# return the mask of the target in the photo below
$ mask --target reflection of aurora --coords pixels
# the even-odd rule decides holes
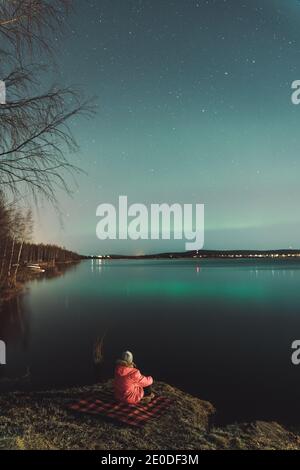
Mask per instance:
[[[221,267],[208,267],[210,263],[222,265],[222,261],[213,263],[208,260],[201,260],[201,264],[193,264],[193,259],[187,262],[175,260],[171,261],[145,261],[130,261],[128,265],[125,261],[121,262],[115,261],[106,263],[102,260],[93,260],[91,264],[91,272],[102,276],[101,284],[90,283],[85,285],[84,290],[81,294],[87,297],[99,295],[104,298],[112,296],[119,297],[149,297],[153,300],[157,298],[185,298],[225,300],[237,301],[248,299],[254,301],[272,300],[283,292],[279,290],[274,290],[273,281],[282,281],[282,288],[288,291],[290,286],[283,281],[293,278],[298,269],[298,265],[293,265],[293,269],[284,269],[284,266],[270,267],[262,265],[258,267],[247,265],[247,260],[239,265],[233,263],[234,267],[225,264]],[[140,274],[133,278],[124,279],[120,276],[112,276],[113,271],[117,270],[119,274],[131,264],[132,269],[136,268]],[[153,276],[145,274],[144,268],[149,270],[150,266],[162,270],[167,269],[169,274],[159,281]],[[168,269],[172,266],[182,269],[187,269],[190,274],[189,280],[179,279],[176,274],[173,279],[174,271]],[[233,274],[238,265],[240,270],[237,277]]]
[[[136,296],[134,295],[157,297],[161,296],[174,297],[199,297],[203,298],[208,297],[218,298],[234,300],[235,299],[260,299],[268,295],[268,291],[263,286],[257,285],[249,285],[249,283],[240,283],[236,285],[227,284],[221,285],[196,283],[169,281],[161,282],[157,281],[145,282],[139,281],[133,282],[129,282],[124,285],[124,282],[115,282],[114,285],[106,285],[104,295],[125,295]]]

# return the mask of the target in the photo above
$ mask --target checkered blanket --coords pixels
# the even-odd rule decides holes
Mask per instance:
[[[170,398],[159,396],[154,398],[150,403],[142,405],[131,405],[117,402],[114,398],[112,394],[106,394],[102,393],[97,395],[97,397],[88,397],[68,405],[68,409],[78,412],[99,415],[103,415],[129,425],[136,426],[142,426],[154,418],[158,418],[165,412],[172,402]]]

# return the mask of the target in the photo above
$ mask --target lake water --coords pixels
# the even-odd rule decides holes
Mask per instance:
[[[18,311],[14,305],[8,313],[1,316],[0,338],[7,341],[7,366],[1,368],[1,372],[11,376],[25,373],[29,368],[35,387],[42,387],[89,383],[95,380],[95,368],[93,364],[93,345],[97,337],[104,337],[104,364],[97,372],[103,378],[112,375],[114,362],[124,348],[132,350],[138,365],[144,373],[153,375],[155,379],[166,381],[215,404],[221,420],[273,419],[299,423],[298,406],[300,387],[300,368],[291,364],[291,343],[300,337],[300,265],[295,262],[252,263],[248,261],[188,260],[152,261],[85,261],[66,271],[63,276],[31,282],[26,297],[18,300]]]

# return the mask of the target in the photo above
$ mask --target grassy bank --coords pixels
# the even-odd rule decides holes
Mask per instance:
[[[300,434],[288,430],[276,423],[258,422],[220,427],[213,425],[215,411],[213,405],[185,393],[164,383],[156,383],[154,387],[156,393],[170,396],[174,399],[174,403],[165,415],[140,429],[116,423],[99,416],[77,415],[66,410],[66,404],[70,401],[91,393],[96,394],[111,387],[111,382],[93,386],[59,391],[39,392],[25,392],[3,393],[0,397],[1,414],[0,419],[0,448],[21,450],[34,449],[85,449],[106,450],[145,449],[149,450],[176,449],[192,450],[241,449],[300,449]]]

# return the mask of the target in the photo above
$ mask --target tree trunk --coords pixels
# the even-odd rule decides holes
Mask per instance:
[[[3,254],[3,258],[1,264],[0,277],[0,281],[2,278],[3,272],[6,259],[6,255],[8,242],[8,238],[6,238],[5,246]]]
[[[10,257],[8,268],[7,275],[7,279],[9,282],[9,279],[11,275],[11,271],[13,260],[14,251],[15,243],[15,237],[13,237],[12,244],[11,252]]]
[[[20,244],[17,260],[17,262],[13,278],[13,283],[16,284],[17,278],[17,274],[19,266],[19,264],[23,247],[24,243],[24,240],[22,240],[22,242]]]

